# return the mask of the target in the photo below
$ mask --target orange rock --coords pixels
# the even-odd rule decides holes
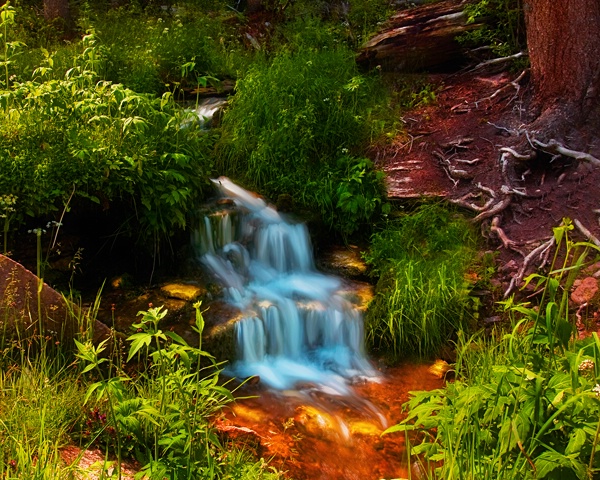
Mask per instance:
[[[588,302],[595,296],[598,291],[598,282],[595,278],[591,277],[587,277],[583,279],[572,293],[571,296],[571,300],[575,303],[579,305]]]

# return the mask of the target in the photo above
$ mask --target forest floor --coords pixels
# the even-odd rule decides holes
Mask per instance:
[[[556,158],[538,150],[536,158],[525,161],[516,161],[511,153],[506,169],[501,168],[503,149],[511,148],[517,153],[525,153],[524,146],[539,133],[526,130],[532,119],[528,108],[531,98],[527,72],[495,71],[481,69],[458,73],[430,75],[428,79],[436,93],[437,100],[434,104],[414,109],[402,116],[407,129],[389,145],[376,151],[374,155],[379,166],[386,172],[388,193],[391,200],[402,200],[420,197],[440,197],[461,205],[478,214],[473,221],[481,224],[482,234],[489,239],[489,248],[498,250],[499,279],[505,292],[528,253],[551,237],[553,228],[559,225],[563,218],[577,219],[596,239],[600,236],[598,215],[600,206],[600,169],[586,162],[562,156]],[[510,196],[507,208],[493,213],[492,208]],[[506,196],[502,193],[503,185],[517,192]],[[481,212],[492,212],[483,219]],[[571,139],[575,145],[581,139]],[[536,267],[532,261],[528,270]]]

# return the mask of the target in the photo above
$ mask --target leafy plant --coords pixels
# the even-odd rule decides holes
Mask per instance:
[[[122,230],[155,239],[172,234],[176,229],[185,227],[187,211],[202,194],[203,187],[213,167],[209,155],[215,139],[213,134],[203,132],[193,124],[184,127],[185,111],[176,105],[169,93],[158,98],[136,93],[120,85],[98,80],[95,70],[100,59],[93,35],[84,39],[84,48],[74,67],[70,69],[62,80],[43,79],[42,71],[35,80],[16,84],[1,94],[0,167],[5,174],[0,178],[0,190],[19,199],[10,215],[5,217],[5,229],[19,226],[28,217],[40,217],[67,207],[72,194],[77,201],[87,201],[109,208],[112,202],[128,206],[121,217],[126,226]]]
[[[130,345],[127,361],[138,359],[141,368],[135,380],[126,374],[115,365],[117,375],[106,375],[103,365],[110,361],[101,355],[106,347],[106,343],[96,347],[77,342],[78,357],[87,364],[81,373],[95,371],[101,379],[89,386],[85,401],[95,396],[97,403],[108,402],[108,420],[104,428],[114,428],[119,458],[128,441],[127,450],[145,465],[140,472],[153,478],[215,478],[224,468],[218,459],[221,448],[219,440],[210,424],[210,418],[227,403],[233,400],[232,392],[218,383],[219,372],[210,355],[199,348],[190,346],[174,332],[161,330],[159,324],[168,312],[160,307],[140,312],[141,321],[132,325],[139,331],[127,338]],[[203,321],[199,302],[196,307],[196,332],[202,336]],[[202,365],[203,359],[211,360],[206,367]]]
[[[217,146],[219,170],[270,197],[288,193],[300,207],[325,213],[328,224],[340,228],[346,235],[357,229],[380,211],[382,204],[382,175],[374,172],[372,163],[350,153],[361,151],[369,137],[369,107],[377,90],[375,81],[358,73],[350,52],[344,49],[336,50],[281,52],[271,61],[256,62],[244,77],[238,80],[236,95],[231,101],[222,123],[222,136]]]
[[[492,339],[478,334],[468,339],[460,336],[457,346],[456,381],[439,390],[415,393],[406,406],[409,410],[408,417],[400,424],[391,428],[387,432],[422,432],[422,440],[412,447],[411,453],[424,461],[429,478],[550,479],[581,479],[594,478],[600,470],[600,458],[597,453],[600,430],[600,387],[599,383],[600,339],[595,332],[591,341],[574,342],[572,338],[573,328],[568,315],[568,290],[592,250],[597,256],[598,246],[586,243],[574,243],[567,237],[572,225],[567,221],[553,231],[558,249],[548,275],[533,274],[527,281],[537,281],[542,297],[537,308],[507,300],[503,305],[512,316],[513,328],[506,336],[498,330]],[[563,265],[557,265],[562,257]]]

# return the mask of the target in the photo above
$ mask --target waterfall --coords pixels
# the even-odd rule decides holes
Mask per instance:
[[[363,321],[361,313],[339,293],[342,287],[341,279],[320,273],[315,268],[310,240],[306,225],[289,221],[261,198],[245,190],[224,177],[213,181],[222,196],[228,198],[234,207],[205,216],[191,238],[201,260],[224,288],[227,301],[241,310],[244,318],[235,325],[238,357],[229,370],[238,377],[258,375],[262,382],[275,389],[290,389],[299,385],[314,385],[330,393],[342,395],[348,393],[348,383],[355,378],[377,378],[377,373],[366,358],[363,345]]]
[[[193,122],[197,122],[202,129],[210,129],[213,118],[217,111],[223,108],[227,101],[226,99],[217,97],[211,97],[204,99],[193,108],[185,109],[188,114],[181,126],[184,128],[189,127]]]

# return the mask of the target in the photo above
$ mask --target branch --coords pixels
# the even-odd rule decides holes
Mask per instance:
[[[488,66],[495,65],[506,62],[514,60],[527,55],[525,52],[518,52],[518,53],[506,57],[502,57],[489,60],[480,63],[471,69],[472,72],[480,68],[483,68]]]

